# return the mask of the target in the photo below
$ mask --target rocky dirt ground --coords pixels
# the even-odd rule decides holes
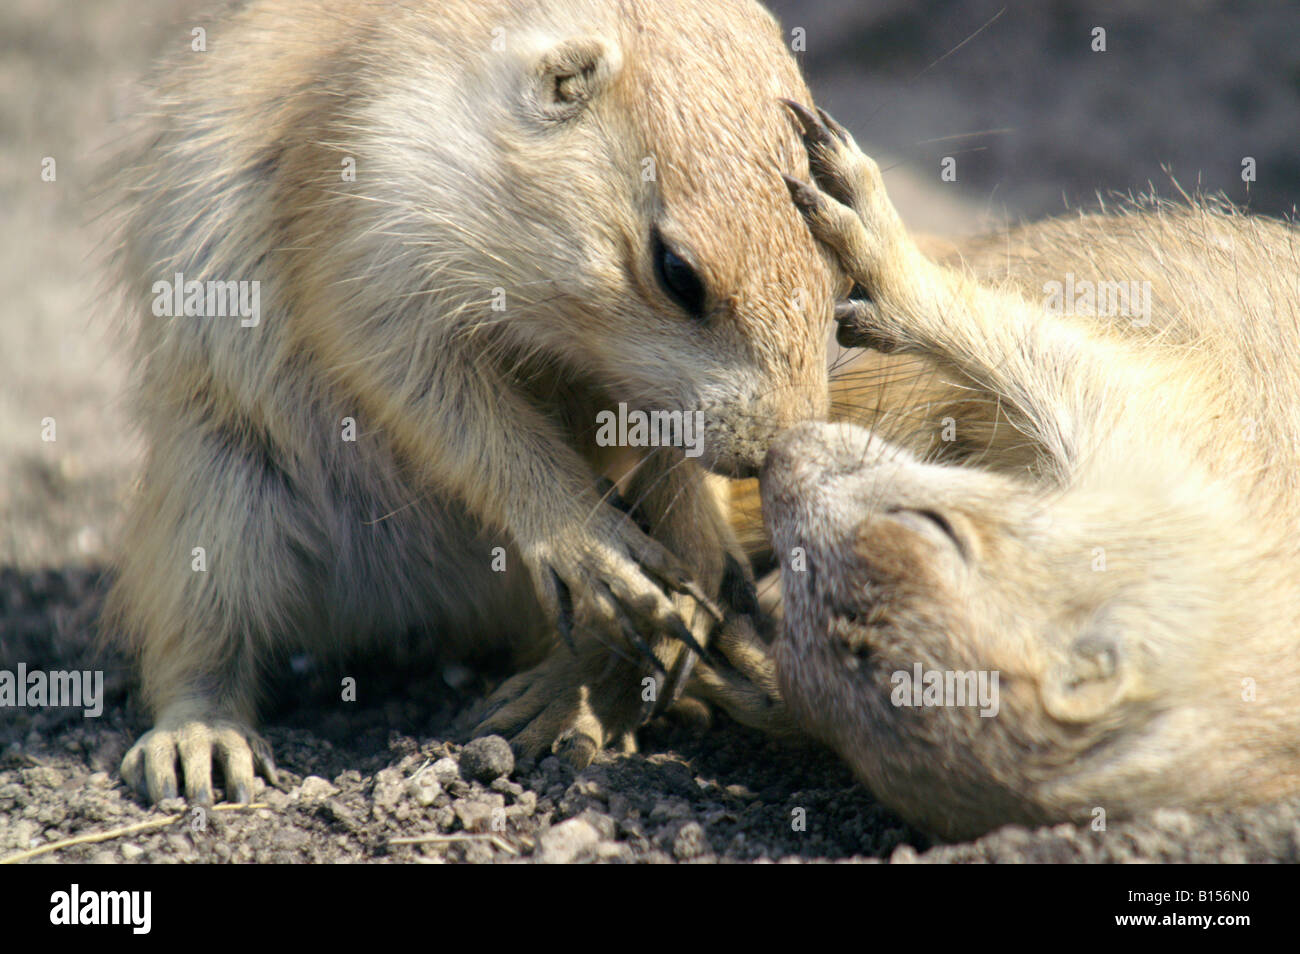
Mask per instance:
[[[0,551],[0,669],[103,668],[107,704],[99,719],[64,709],[0,709],[0,858],[84,839],[34,856],[34,861],[817,861],[1300,861],[1300,800],[1216,817],[1168,811],[1091,830],[1067,825],[1037,830],[1010,827],[965,844],[936,845],[874,803],[835,759],[815,748],[773,743],[721,719],[710,729],[662,721],[643,730],[639,755],[604,754],[579,774],[554,759],[518,765],[499,741],[463,742],[486,683],[400,660],[283,660],[266,729],[281,769],[280,787],[259,790],[257,807],[194,814],[179,801],[148,810],[117,781],[116,763],[146,722],[130,705],[131,675],[119,657],[92,649],[110,544],[138,451],[117,400],[125,373],[114,354],[90,257],[97,235],[83,215],[90,174],[112,136],[110,119],[131,108],[130,82],[164,41],[166,21],[188,23],[196,4],[163,0],[8,0],[0,14]],[[1245,198],[1237,157],[1257,154],[1262,175],[1249,196],[1255,207],[1281,213],[1300,197],[1300,58],[1296,8],[1257,3],[1248,17],[1221,3],[1190,3],[1175,24],[1162,22],[1159,4],[1014,3],[986,31],[927,71],[1003,4],[827,1],[775,4],[787,24],[807,27],[805,63],[819,97],[880,154],[896,157],[889,181],[908,219],[919,228],[952,235],[1008,218],[1037,216],[1100,189],[1144,189],[1167,161],[1178,175]],[[1103,69],[1078,50],[1078,32],[1100,18],[1104,9],[1114,51]],[[934,169],[954,141],[964,150],[958,185],[939,187]],[[357,676],[360,702],[340,703],[336,689],[342,674]],[[59,160],[56,183],[38,178],[44,156]],[[57,418],[57,442],[39,440],[44,417]]]
[[[1258,862],[1300,860],[1300,801],[1214,817],[1167,811],[1094,830],[1068,825],[1032,830],[1011,826],[969,843],[937,845],[875,803],[834,757],[813,747],[774,743],[721,719],[710,730],[663,720],[642,731],[640,755],[601,754],[590,768],[576,773],[553,756],[535,764],[517,763],[504,740],[492,736],[463,745],[484,685],[430,668],[365,659],[322,665],[300,657],[284,665],[273,694],[282,704],[267,720],[281,775],[278,788],[259,785],[256,807],[197,814],[178,799],[149,810],[116,779],[117,761],[145,723],[128,705],[129,671],[117,657],[95,656],[86,643],[103,577],[88,571],[22,575],[7,570],[0,576],[1,662],[45,669],[96,664],[106,670],[106,712],[95,720],[69,709],[38,709],[0,722],[0,858],[64,841],[144,825],[110,840],[77,844],[38,855],[32,861],[143,862],[539,861],[686,862],[726,861],[1057,862],[1102,861]],[[339,702],[337,687],[344,673],[357,678],[358,703]]]

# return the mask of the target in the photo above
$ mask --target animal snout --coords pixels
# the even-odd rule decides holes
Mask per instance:
[[[775,438],[765,458],[761,474],[763,482],[779,488],[793,489],[802,486],[810,489],[830,477],[856,471],[871,464],[877,455],[876,443],[869,431],[850,424],[838,423],[806,422],[785,430]]]

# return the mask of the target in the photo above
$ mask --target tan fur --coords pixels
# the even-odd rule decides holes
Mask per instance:
[[[961,450],[944,447],[933,407],[899,435],[909,405],[866,400],[855,424],[801,424],[774,445],[762,474],[763,507],[781,561],[785,630],[774,651],[780,688],[797,722],[836,748],[878,797],[910,819],[948,837],[967,837],[1003,823],[1087,822],[1170,806],[1206,809],[1255,803],[1300,791],[1300,543],[1300,460],[1300,247],[1294,227],[1199,200],[1184,204],[1139,202],[1109,212],[1033,225],[968,247],[964,265],[934,265],[907,238],[871,161],[839,137],[812,150],[820,180],[853,207],[820,192],[806,197],[810,222],[872,301],[845,318],[848,338],[886,342],[897,351],[887,361],[924,360],[935,369],[932,381],[969,400],[956,422]],[[1045,308],[1046,282],[1077,279],[1151,281],[1151,320],[1054,314]],[[986,719],[973,705],[897,705],[895,675],[919,664],[927,671],[1000,673],[1000,711]],[[994,408],[1009,434],[991,439]],[[803,573],[792,567],[797,547],[807,563]]]
[[[206,53],[185,53],[161,70],[143,142],[121,179],[132,200],[123,223],[119,270],[135,329],[140,419],[150,447],[109,606],[109,618],[140,657],[145,695],[158,723],[125,758],[123,774],[155,799],[177,790],[177,760],[189,798],[211,798],[211,765],[225,773],[229,797],[248,798],[254,766],[270,774],[269,752],[253,731],[259,667],[297,645],[323,652],[412,632],[447,656],[467,658],[508,647],[528,671],[505,685],[484,730],[509,732],[530,753],[567,739],[578,754],[624,737],[642,718],[642,667],[610,663],[605,644],[638,630],[668,668],[689,666],[674,636],[683,621],[703,641],[712,624],[694,594],[717,595],[733,539],[701,463],[720,474],[752,474],[776,430],[826,411],[824,321],[834,292],[829,260],[791,209],[778,173],[806,174],[806,159],[775,101],[807,93],[772,17],[752,2],[552,2],[265,0],[240,6],[208,28]],[[627,463],[594,442],[596,412],[618,406],[703,412],[706,438],[699,462],[672,451],[643,453],[620,487],[652,532],[647,536],[600,494],[597,477]],[[186,280],[261,281],[261,321],[150,315],[151,285],[180,271]],[[710,295],[703,321],[684,313],[655,281],[651,229],[691,258]],[[554,646],[567,592],[579,651]],[[357,421],[357,441],[341,440],[345,417]],[[506,572],[491,570],[495,547],[506,549]],[[191,569],[196,547],[206,551],[206,571]],[[355,182],[340,174],[355,159]]]

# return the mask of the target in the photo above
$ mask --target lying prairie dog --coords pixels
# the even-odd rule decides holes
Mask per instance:
[[[966,262],[938,265],[918,252],[886,196],[877,167],[831,119],[799,109],[818,186],[792,181],[792,195],[857,287],[857,299],[837,306],[841,342],[880,349],[867,378],[894,362],[920,360],[932,366],[926,415],[909,414],[908,386],[837,407],[856,422],[800,424],[776,441],[761,474],[762,505],[781,567],[783,631],[775,646],[775,682],[795,724],[829,743],[882,802],[940,836],[964,839],[1004,823],[1086,822],[1167,807],[1209,809],[1263,802],[1300,790],[1300,466],[1300,244],[1293,226],[1198,200],[1185,205],[1153,204],[1034,225],[968,247]],[[1101,283],[1130,282],[1124,314],[1096,314]]]

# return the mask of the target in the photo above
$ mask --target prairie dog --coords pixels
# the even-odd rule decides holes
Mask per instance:
[[[865,297],[836,306],[841,340],[925,358],[958,393],[988,398],[968,407],[1000,407],[1014,442],[956,467],[851,423],[798,425],[774,443],[760,477],[763,505],[782,567],[784,632],[775,649],[776,679],[795,721],[836,748],[880,800],[941,836],[963,839],[1004,823],[1088,822],[1168,806],[1205,809],[1261,802],[1300,790],[1300,544],[1300,460],[1300,250],[1294,227],[1197,200],[1045,223],[976,247],[966,266],[936,265],[918,252],[886,196],[877,168],[831,119],[800,109],[818,187],[792,182],[793,198]],[[1071,313],[1086,281],[1147,282],[1134,291],[1150,305],[1121,315]]]
[[[274,773],[270,752],[254,730],[260,666],[295,646],[326,651],[415,631],[448,658],[512,650],[523,672],[502,686],[484,730],[507,732],[528,753],[559,745],[576,760],[627,736],[643,716],[643,677],[651,670],[669,696],[690,669],[682,644],[705,642],[734,545],[713,473],[753,474],[778,429],[826,412],[825,332],[838,276],[789,203],[780,174],[807,174],[807,161],[776,100],[807,92],[772,16],[749,0],[693,2],[253,0],[207,28],[205,52],[184,52],[160,72],[146,138],[123,177],[130,199],[117,258],[135,330],[139,414],[149,448],[108,607],[109,620],[140,658],[144,693],[157,722],[123,759],[124,778],[149,796],[211,800],[214,764],[232,800],[248,799],[255,771]],[[606,447],[599,434],[600,414],[625,409],[700,421],[693,448]],[[212,287],[242,294],[240,317],[213,317]],[[599,480],[617,476],[633,520]]]

